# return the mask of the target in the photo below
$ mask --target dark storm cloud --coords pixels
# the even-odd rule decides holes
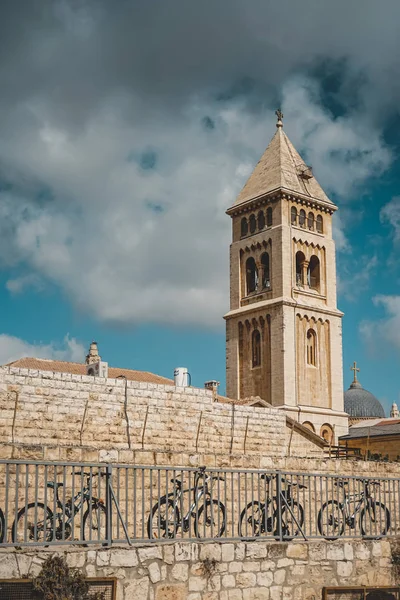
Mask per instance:
[[[230,205],[274,129],[273,109],[281,103],[293,141],[312,163],[326,189],[344,198],[373,174],[379,175],[388,167],[392,156],[380,137],[387,119],[397,111],[400,94],[398,25],[400,14],[399,0],[387,0],[383,7],[374,0],[359,2],[235,0],[85,0],[8,0],[0,4],[0,173],[9,187],[0,189],[0,264],[20,263],[36,277],[13,280],[9,291],[25,289],[33,281],[50,279],[62,288],[76,306],[106,321],[127,323],[147,320],[214,325],[227,307],[227,250],[229,242],[229,222],[223,211]],[[343,233],[336,238],[344,249],[347,243]]]
[[[396,0],[386,0],[384,7],[373,0],[353,3],[341,0],[335,2],[286,0],[279,2],[231,0],[205,0],[198,2],[188,0],[116,1],[97,0],[87,1],[12,0],[1,4],[0,37],[2,95],[2,105],[19,103],[26,98],[45,97],[56,118],[80,125],[103,100],[123,92],[134,92],[142,101],[141,107],[146,115],[149,101],[172,111],[194,94],[224,89],[245,77],[262,83],[266,90],[274,90],[295,69],[326,58],[332,60],[348,58],[350,70],[365,72],[367,95],[364,101],[374,104],[386,105],[399,95],[399,41],[400,3]]]

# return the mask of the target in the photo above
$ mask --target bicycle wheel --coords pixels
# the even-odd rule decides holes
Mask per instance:
[[[3,541],[5,536],[5,520],[3,511],[0,508],[0,545]]]
[[[170,498],[162,497],[153,507],[148,519],[147,528],[148,537],[151,539],[158,539],[165,538],[169,539],[174,538],[178,527],[180,523],[180,515],[178,507],[174,505],[174,501]]]
[[[290,509],[285,505],[282,506],[281,517],[281,523],[282,537],[287,540],[299,535],[300,532],[304,523],[304,510],[302,505],[296,501],[290,501],[289,505]],[[277,527],[273,534],[276,536],[280,533]]]
[[[370,501],[372,502],[363,508],[360,515],[360,526],[362,535],[368,537],[380,537],[385,535],[390,528],[390,512],[384,504],[376,501]]]
[[[241,512],[239,524],[239,536],[243,538],[259,537],[263,533],[265,533],[265,504],[258,501],[254,501],[249,503]]]
[[[88,507],[83,516],[83,524],[82,539],[86,541],[90,541],[103,542],[107,540],[107,511],[105,505],[99,502],[97,502]]]
[[[194,529],[195,533],[198,538],[217,538],[222,536],[225,530],[226,522],[226,510],[224,505],[219,501],[215,499],[206,499],[204,503],[199,507],[195,515]]]
[[[324,503],[318,514],[318,530],[323,537],[328,540],[334,540],[343,535],[345,524],[345,517],[342,505],[335,500],[329,500],[328,502]]]
[[[18,512],[17,517],[12,526],[12,541],[20,543],[33,542],[48,542],[52,541],[54,537],[53,522],[53,513],[50,508],[41,503],[32,502]]]

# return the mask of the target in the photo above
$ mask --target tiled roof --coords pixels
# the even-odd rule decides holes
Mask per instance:
[[[385,422],[384,424],[380,424],[374,425],[370,427],[350,427],[348,435],[340,437],[341,440],[352,439],[365,438],[370,437],[395,436],[400,435],[400,422],[395,420],[394,422]]]
[[[65,373],[69,373],[79,375],[86,375],[86,371],[87,365],[85,364],[63,361],[25,357],[10,363],[6,366],[29,369]],[[125,376],[127,380],[151,383],[167,385],[174,385],[173,380],[145,371],[139,371],[128,369],[109,367],[108,372],[109,378],[116,378],[119,376]]]
[[[274,136],[236,200],[233,206],[239,205],[247,201],[281,188],[327,202],[332,204],[313,175],[309,178],[300,175],[309,169],[280,126],[279,126]]]

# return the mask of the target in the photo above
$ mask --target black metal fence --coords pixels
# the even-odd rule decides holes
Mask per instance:
[[[377,538],[400,535],[400,478],[377,478],[277,471],[157,467],[101,464],[6,461],[2,460],[0,466],[0,546],[79,544],[83,545],[161,541],[206,539],[249,540],[263,539],[278,540],[326,538]]]

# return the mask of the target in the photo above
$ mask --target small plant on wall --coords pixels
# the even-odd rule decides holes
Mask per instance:
[[[44,562],[40,573],[33,581],[33,586],[38,598],[45,600],[105,600],[104,594],[99,592],[93,593],[89,593],[89,586],[81,572],[75,569],[69,568],[64,557],[56,556],[51,556]]]

